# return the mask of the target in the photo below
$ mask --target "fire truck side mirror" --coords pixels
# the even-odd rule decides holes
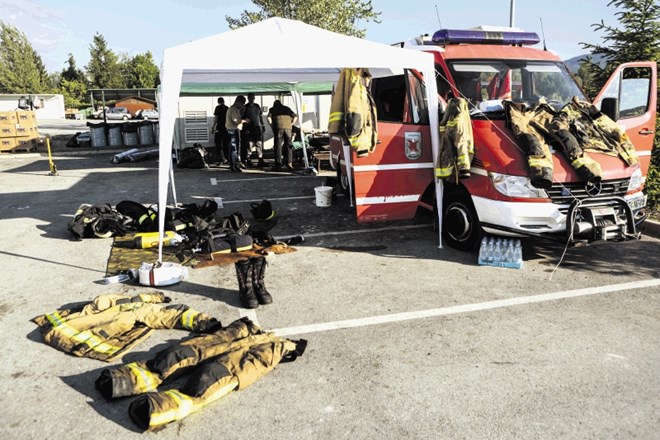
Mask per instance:
[[[614,121],[617,121],[619,118],[619,103],[617,98],[612,97],[608,97],[602,99],[601,106],[601,112],[608,116],[608,117]]]

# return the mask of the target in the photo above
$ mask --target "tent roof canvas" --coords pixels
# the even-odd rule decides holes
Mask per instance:
[[[219,95],[224,88],[262,84],[298,92],[320,88],[328,89],[337,79],[342,68],[368,68],[374,77],[400,74],[405,69],[417,69],[427,78],[435,78],[433,55],[428,53],[381,44],[324,30],[298,21],[275,17],[244,27],[165,49],[161,66],[160,125],[159,203],[162,209],[166,203],[174,128],[178,106],[178,99],[182,91],[197,87],[206,89],[206,94],[215,89]],[[429,81],[427,85],[427,97],[434,97],[429,102],[430,123],[437,125],[437,97],[435,81]],[[437,130],[431,130],[434,150],[438,145]],[[159,248],[159,259],[162,251],[162,244]]]

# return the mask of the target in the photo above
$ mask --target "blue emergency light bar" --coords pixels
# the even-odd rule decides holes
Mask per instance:
[[[463,30],[441,29],[434,33],[432,40],[434,43],[442,45],[466,43],[473,44],[490,44],[513,45],[532,45],[540,42],[539,36],[534,32],[498,31],[474,30]]]

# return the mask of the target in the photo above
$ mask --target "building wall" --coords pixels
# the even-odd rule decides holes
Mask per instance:
[[[64,99],[62,95],[56,94],[49,94],[47,95],[31,95],[34,102],[35,102],[35,114],[37,121],[45,119],[65,119]],[[12,111],[18,109],[18,99],[27,95],[13,94],[4,94],[0,96],[0,111]]]
[[[135,98],[126,98],[117,101],[114,107],[126,107],[130,113],[134,116],[137,111],[143,109],[154,109],[155,105],[147,101]]]

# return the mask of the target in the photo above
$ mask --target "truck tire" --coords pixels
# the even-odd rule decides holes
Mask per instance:
[[[458,250],[470,252],[478,249],[483,233],[477,214],[469,194],[463,189],[457,188],[449,191],[444,194],[443,201],[443,217],[442,221],[443,229],[443,239],[450,246]]]
[[[346,174],[342,172],[342,168],[340,163],[338,159],[336,174],[337,172],[337,181],[339,186],[341,190],[344,195],[350,195],[349,178]]]

